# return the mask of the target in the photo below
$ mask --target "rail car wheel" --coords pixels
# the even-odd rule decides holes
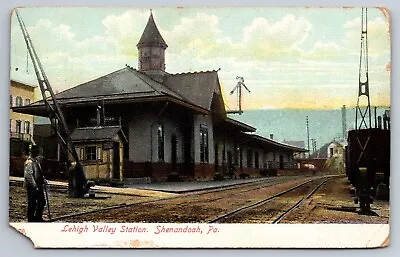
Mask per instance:
[[[385,200],[389,200],[389,186],[385,184],[381,183],[377,186],[377,194],[376,198],[378,199]]]
[[[370,211],[370,196],[368,195],[362,195],[360,198],[360,202],[359,200],[361,212],[363,214],[368,214]]]

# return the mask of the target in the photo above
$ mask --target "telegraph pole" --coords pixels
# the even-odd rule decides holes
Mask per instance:
[[[306,120],[307,134],[307,145],[308,153],[308,157],[310,157],[310,142],[309,127],[309,120],[308,116],[306,116]]]
[[[346,109],[346,105],[343,105],[342,110],[342,134],[343,140],[346,140],[347,136],[347,120]]]

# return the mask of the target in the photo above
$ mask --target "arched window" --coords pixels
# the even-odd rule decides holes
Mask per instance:
[[[30,99],[25,99],[25,104],[23,105],[29,105],[30,103]]]
[[[25,131],[26,134],[30,134],[30,122],[29,121],[25,121],[24,125]]]
[[[10,95],[10,107],[13,107],[13,97],[14,96]]]
[[[200,162],[204,163],[208,163],[209,161],[209,156],[208,137],[208,129],[206,126],[202,125],[200,127]]]
[[[22,106],[22,101],[23,103],[22,97],[18,96],[16,98],[16,106]]]
[[[253,153],[251,149],[248,149],[247,152],[247,166],[248,168],[252,168],[253,167],[252,163],[253,165],[252,161],[253,157]]]
[[[16,128],[15,132],[17,133],[21,133],[21,123],[23,123],[19,120],[17,120],[16,123]]]
[[[163,124],[158,124],[157,130],[158,144],[158,160],[160,161],[164,161],[164,141],[165,137],[164,132],[164,128]]]
[[[254,164],[255,164],[255,168],[257,168],[258,170],[259,166],[259,153],[257,150],[254,155],[255,159]]]

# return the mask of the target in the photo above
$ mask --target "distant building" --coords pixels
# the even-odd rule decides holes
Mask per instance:
[[[27,145],[31,142],[33,134],[33,115],[25,114],[12,111],[12,107],[20,107],[29,105],[34,102],[34,91],[35,87],[24,83],[12,80],[10,82],[10,108],[9,113],[10,119],[9,124],[10,146],[10,150],[13,155],[20,155],[26,153]]]
[[[286,144],[294,146],[305,149],[305,142],[303,141],[294,141],[284,140],[283,143]],[[306,158],[306,152],[299,152],[294,155],[294,159],[302,159]]]
[[[333,140],[325,144],[319,149],[310,155],[309,163],[313,163],[316,168],[321,169],[339,172],[344,172],[344,156],[345,146],[348,144],[344,141]]]
[[[71,132],[71,136],[88,178],[93,179],[115,179],[127,181],[139,178],[149,178],[153,181],[161,181],[178,179],[191,180],[210,180],[217,176],[244,176],[255,177],[260,176],[262,170],[285,169],[295,169],[294,153],[307,151],[300,147],[285,144],[254,134],[256,128],[227,117],[217,70],[171,74],[165,71],[165,51],[168,46],[162,37],[151,14],[137,46],[139,54],[138,70],[127,66],[119,70],[61,92],[55,96],[63,107],[65,118]],[[48,117],[47,110],[42,100],[30,106],[14,108],[19,112]]]
[[[327,149],[327,160],[325,163],[324,168],[330,170],[336,171],[342,174],[345,170],[345,161],[344,163],[345,150],[346,142],[344,141],[340,142],[336,141],[332,141],[329,145]]]
[[[343,156],[344,152],[344,147],[341,143],[336,141],[332,141],[328,146],[327,151],[327,155],[326,155],[328,159],[331,158],[342,156]]]

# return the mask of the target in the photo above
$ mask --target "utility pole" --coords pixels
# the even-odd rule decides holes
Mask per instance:
[[[346,105],[343,105],[342,108],[342,136],[345,141],[347,137],[347,120],[346,109]]]
[[[310,157],[310,142],[309,127],[309,120],[308,116],[306,116],[306,120],[307,136],[307,145],[308,153],[308,157]]]
[[[311,141],[312,147],[312,151],[314,154],[317,150],[316,143],[316,139],[312,138]]]

